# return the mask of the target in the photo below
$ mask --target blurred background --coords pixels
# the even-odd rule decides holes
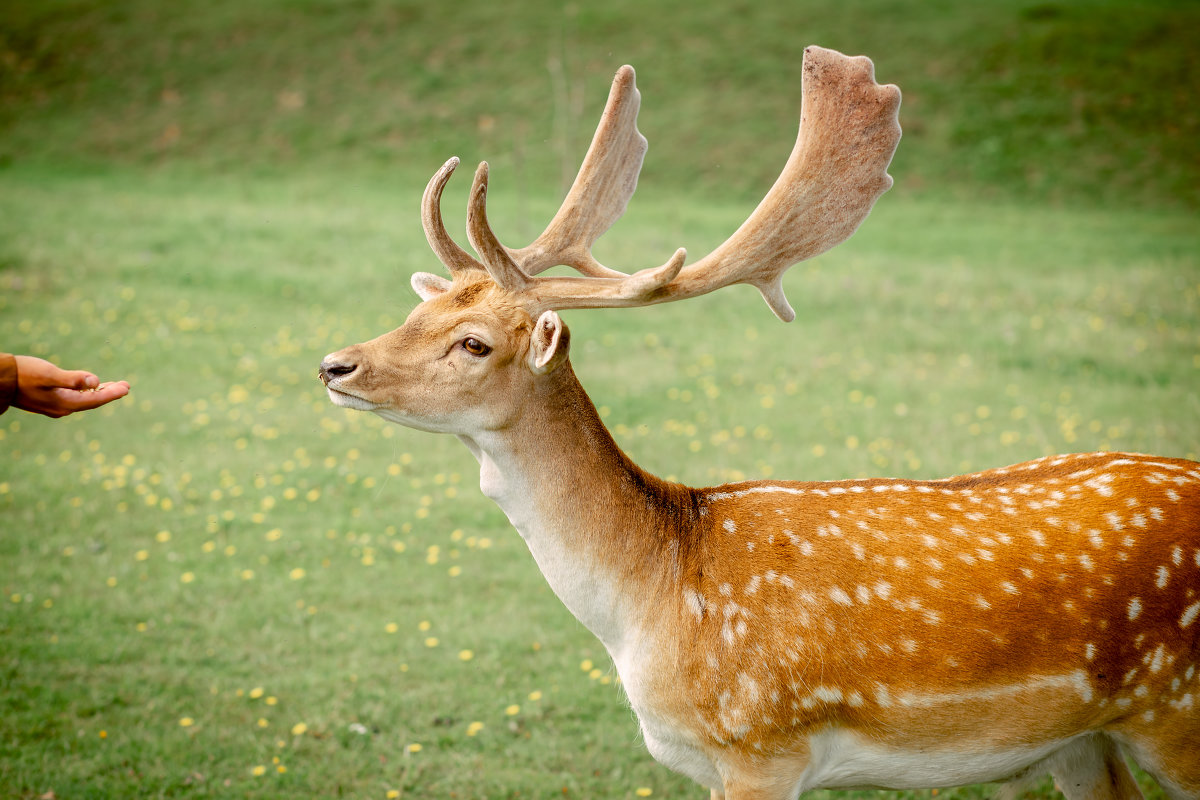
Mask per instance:
[[[451,155],[492,164],[488,215],[508,245],[530,241],[553,214],[586,149],[618,66],[635,65],[649,152],[630,212],[596,246],[601,261],[634,269],[662,263],[681,244],[696,258],[734,231],[774,181],[796,138],[803,47],[811,43],[873,58],[878,81],[901,86],[903,138],[891,169],[896,183],[852,240],[788,273],[787,291],[799,317],[784,326],[746,286],[651,309],[568,313],[574,366],[622,447],[650,471],[698,486],[750,478],[939,477],[1069,451],[1123,449],[1194,458],[1200,453],[1200,56],[1196,2],[811,0],[414,3],[403,0],[0,0],[0,348],[131,381],[132,395],[103,409],[54,421],[11,410],[0,418],[0,796],[26,798],[198,797],[525,798],[707,797],[707,792],[652,762],[641,743],[604,649],[560,606],[502,513],[477,492],[474,462],[456,440],[411,432],[329,404],[314,372],[324,354],[393,329],[417,303],[408,275],[440,270],[419,227],[424,182]],[[817,793],[817,797],[987,798],[995,787],[900,793]],[[460,235],[470,170],[464,166],[442,203],[449,229]],[[1057,797],[1048,781],[1029,796]]]
[[[645,101],[641,124],[652,145],[644,182],[653,187],[699,191],[718,197],[753,197],[774,178],[796,122],[800,57],[810,42],[875,59],[879,80],[903,86],[904,143],[894,165],[899,191],[925,190],[1041,201],[1197,206],[1199,115],[1193,95],[1200,77],[1194,38],[1199,12],[1192,2],[1103,2],[898,3],[881,0],[699,4],[664,0],[595,3],[525,2],[508,6],[467,0],[450,4],[333,0],[185,3],[44,0],[3,3],[0,36],[0,160],[147,166],[184,163],[204,170],[292,169],[381,170],[414,163],[427,172],[448,153],[482,153],[532,185],[569,180],[587,143],[610,77],[621,63],[635,64]]]

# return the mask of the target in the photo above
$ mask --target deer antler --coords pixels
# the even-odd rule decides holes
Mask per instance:
[[[572,189],[547,229],[529,246],[515,251],[501,244],[486,221],[487,164],[481,164],[475,176],[468,214],[468,236],[484,263],[473,260],[446,235],[437,206],[441,190],[458,160],[452,159],[434,177],[426,191],[423,218],[431,246],[452,273],[466,265],[485,267],[499,285],[527,296],[532,314],[549,309],[641,306],[693,297],[739,282],[757,287],[772,310],[785,322],[796,317],[782,290],[782,276],[791,265],[825,252],[850,236],[893,181],[886,171],[900,137],[898,87],[875,83],[872,61],[813,46],[804,50],[801,122],[796,144],[779,178],[749,218],[726,242],[697,262],[683,267],[685,252],[682,248],[664,265],[629,275],[600,265],[589,253],[593,242],[619,218],[635,188],[647,142],[636,129],[636,115],[640,101],[631,67],[622,67],[615,78],[605,112]],[[572,266],[584,277],[533,277],[556,263]]]

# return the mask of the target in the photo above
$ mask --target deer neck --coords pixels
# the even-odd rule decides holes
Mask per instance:
[[[567,362],[544,380],[514,423],[503,428],[460,437],[480,462],[482,491],[499,505],[526,543],[549,584],[570,611],[601,640],[614,656],[632,641],[644,624],[645,609],[656,607],[648,598],[678,581],[682,543],[698,513],[693,490],[661,480],[642,470],[619,449]]]

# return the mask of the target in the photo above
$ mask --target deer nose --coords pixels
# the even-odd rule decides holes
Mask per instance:
[[[357,370],[358,365],[353,363],[347,363],[326,358],[321,364],[319,368],[319,376],[322,382],[327,385],[332,379],[346,376],[351,374]]]

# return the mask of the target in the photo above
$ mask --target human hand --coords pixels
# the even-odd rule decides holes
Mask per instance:
[[[96,375],[81,370],[70,371],[61,369],[50,362],[40,358],[19,355],[14,357],[17,363],[17,393],[12,406],[54,418],[61,417],[76,412],[95,408],[125,396],[131,390],[127,381],[106,382],[101,383]]]

